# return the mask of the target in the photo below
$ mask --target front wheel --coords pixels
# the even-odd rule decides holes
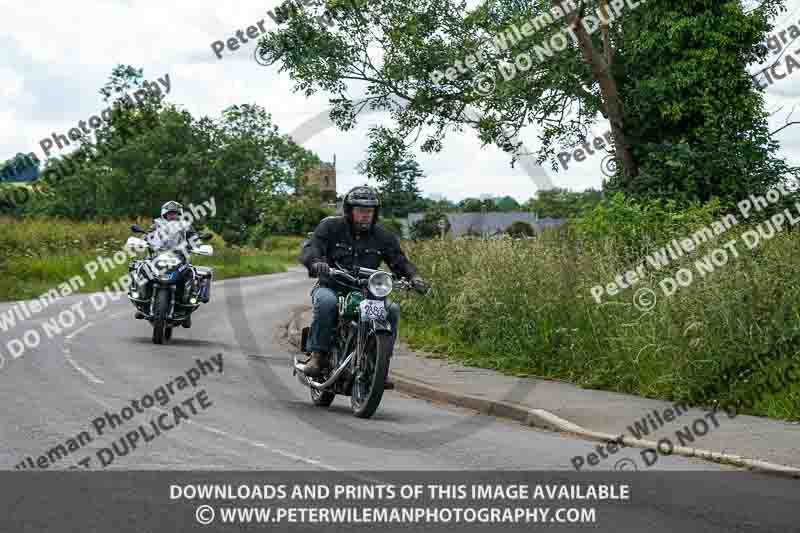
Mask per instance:
[[[368,336],[365,346],[365,356],[366,367],[361,370],[360,375],[355,377],[351,398],[351,407],[354,414],[360,418],[368,418],[372,416],[380,404],[384,390],[385,381],[389,371],[389,357],[392,349],[391,340],[391,335],[373,333]]]
[[[163,344],[171,339],[171,331],[167,332],[167,316],[169,312],[170,300],[168,290],[163,289],[156,292],[153,313],[154,316],[152,342],[155,344]]]

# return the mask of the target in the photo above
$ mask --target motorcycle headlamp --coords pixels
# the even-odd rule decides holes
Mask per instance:
[[[162,253],[155,257],[154,262],[156,268],[160,270],[171,269],[177,267],[181,262],[177,255],[171,252]]]
[[[392,276],[385,272],[376,272],[371,275],[368,281],[368,289],[376,298],[383,298],[387,296],[391,293],[393,287]]]

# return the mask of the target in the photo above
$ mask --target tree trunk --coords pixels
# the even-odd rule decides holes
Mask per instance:
[[[607,37],[607,26],[604,26],[603,40],[607,47],[606,53],[599,52],[594,48],[591,37],[582,23],[582,19],[576,11],[567,16],[569,23],[578,42],[585,61],[590,67],[593,75],[600,85],[601,93],[608,115],[615,146],[615,157],[618,167],[622,168],[623,174],[627,177],[634,177],[638,175],[639,169],[632,152],[632,147],[624,132],[624,113],[623,104],[619,96],[616,82],[612,75],[611,70],[613,55],[610,42]],[[604,3],[603,8],[608,9],[608,4]]]

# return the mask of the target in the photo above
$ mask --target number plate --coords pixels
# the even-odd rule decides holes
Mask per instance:
[[[362,321],[375,320],[385,320],[386,316],[386,309],[383,300],[365,300],[360,303],[360,316]]]

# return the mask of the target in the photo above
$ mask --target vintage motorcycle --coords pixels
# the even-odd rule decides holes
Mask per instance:
[[[377,409],[383,396],[385,380],[388,375],[393,333],[391,325],[387,319],[386,299],[394,289],[413,290],[426,295],[430,289],[418,289],[409,281],[394,278],[389,272],[358,267],[349,270],[341,268],[331,268],[329,276],[347,288],[346,292],[338,298],[338,315],[334,345],[330,353],[329,368],[318,380],[304,374],[304,364],[309,361],[301,362],[294,356],[293,373],[303,385],[309,387],[312,401],[316,406],[329,407],[337,394],[350,396],[352,413],[359,418],[370,418]],[[307,344],[311,327],[303,327],[301,338],[301,350],[308,356]]]
[[[191,253],[209,256],[214,254],[212,246],[205,244],[195,245],[187,240],[184,232],[154,231],[143,238],[129,237],[125,245],[128,249],[147,252],[145,259],[134,259],[129,266],[130,283],[127,296],[137,310],[136,318],[148,320],[153,326],[152,341],[156,345],[170,342],[173,328],[178,325],[189,328],[191,324],[191,314],[199,308],[200,302],[208,304],[213,271],[209,268],[192,266],[190,262]],[[148,233],[137,225],[133,225],[130,230],[135,233]],[[175,297],[180,286],[181,298]],[[199,239],[209,238],[205,235]]]

